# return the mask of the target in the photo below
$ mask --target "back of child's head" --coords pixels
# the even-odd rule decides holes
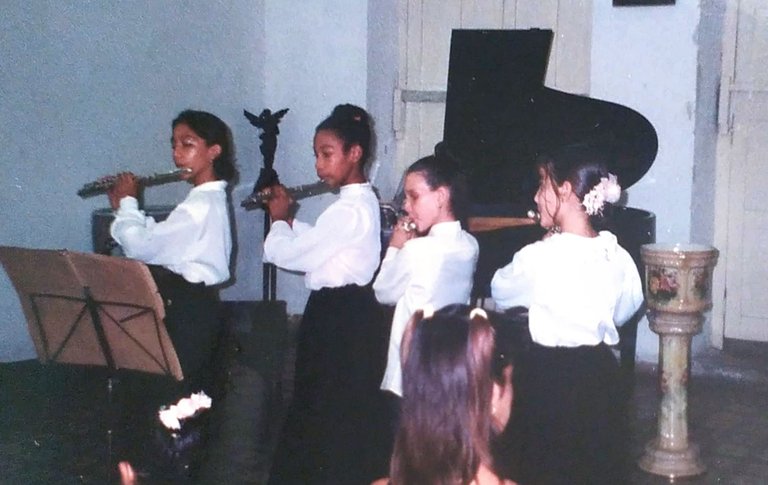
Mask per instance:
[[[403,345],[404,358],[403,373],[403,395],[400,426],[392,459],[391,479],[393,484],[440,483],[469,483],[475,475],[480,463],[492,464],[490,441],[492,433],[492,396],[493,382],[504,384],[504,369],[513,363],[519,347],[514,333],[503,332],[506,342],[497,342],[497,315],[463,305],[449,305],[431,314],[419,310],[410,322]]]
[[[585,143],[579,143],[562,146],[541,155],[538,160],[537,166],[543,170],[558,187],[567,181],[571,183],[574,192],[581,201],[603,178],[608,176],[609,151],[595,144]]]
[[[172,129],[181,124],[187,126],[206,142],[207,146],[219,145],[222,151],[213,161],[215,176],[220,180],[232,180],[236,174],[234,145],[229,127],[219,117],[207,112],[187,109],[181,112],[172,122]]]
[[[598,144],[581,143],[562,146],[539,157],[537,167],[543,170],[545,175],[553,182],[555,191],[567,180],[571,185],[572,190],[584,207],[590,223],[595,230],[610,228],[605,217],[612,209],[611,204],[619,202],[621,194],[621,188],[615,175],[609,173],[608,167],[611,163],[611,154],[606,148]]]
[[[349,104],[342,104],[336,106],[330,115],[317,126],[315,132],[326,130],[331,131],[343,142],[344,150],[349,150],[352,146],[356,145],[360,146],[362,153],[360,163],[363,168],[368,161],[373,147],[373,136],[372,123],[369,115],[365,110],[355,105]]]
[[[470,210],[470,203],[467,179],[457,160],[446,150],[444,144],[440,143],[435,147],[435,154],[420,159],[410,165],[406,171],[406,175],[413,173],[420,173],[432,191],[445,186],[450,192],[450,207],[453,215],[464,227]]]

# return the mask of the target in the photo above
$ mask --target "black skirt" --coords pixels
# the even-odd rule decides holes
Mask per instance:
[[[174,404],[181,398],[202,390],[213,399],[213,411],[223,394],[224,385],[219,367],[219,344],[225,332],[220,317],[218,294],[214,288],[188,282],[182,277],[160,266],[148,265],[164,304],[165,314],[164,322],[180,363],[184,377],[183,381],[178,382],[171,378],[152,379],[126,376],[118,386],[121,397],[121,432],[115,439],[116,456],[131,462],[135,468],[149,475],[151,483],[193,483],[204,454],[208,433],[208,415],[196,420],[181,431],[176,438],[172,439],[157,418],[159,407]],[[136,441],[142,443],[141,447],[135,446]]]
[[[201,283],[196,284],[188,282],[181,276],[162,267],[149,265],[150,271],[162,297],[166,314],[165,325],[178,357],[184,376],[184,381],[181,392],[187,394],[202,390],[212,397],[218,394],[215,373],[217,353],[223,333],[223,328],[220,316],[218,295],[216,290]]]
[[[626,442],[628,438],[626,427],[625,401],[621,390],[618,364],[609,347],[603,344],[573,348],[533,345],[515,368],[515,402],[513,412],[513,426],[520,448],[518,481],[523,484],[611,484],[624,483],[626,478]]]
[[[270,473],[270,484],[366,484],[387,474],[389,454],[388,441],[388,421],[380,414],[387,408],[378,386],[383,374],[388,329],[371,287],[349,286],[317,290],[311,293],[298,331],[295,369],[294,394],[277,448]]]

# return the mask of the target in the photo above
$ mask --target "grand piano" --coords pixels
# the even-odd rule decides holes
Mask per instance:
[[[611,173],[616,174],[623,189],[630,187],[646,173],[656,157],[658,141],[655,129],[647,119],[632,109],[613,103],[554,90],[543,86],[553,34],[551,30],[532,29],[528,30],[453,30],[451,42],[443,145],[463,167],[469,182],[473,202],[472,217],[520,218],[536,206],[532,200],[539,184],[534,161],[541,152],[572,143],[597,143],[612,155]],[[490,297],[490,282],[495,270],[507,264],[520,248],[541,238],[543,230],[534,224],[486,231],[473,231],[481,245],[472,298],[479,299]],[[655,215],[645,210],[615,205],[606,215],[603,229],[612,230],[641,270],[640,245],[655,242]],[[619,349],[623,368],[630,370],[634,367],[634,360],[637,324],[643,309],[621,328]]]

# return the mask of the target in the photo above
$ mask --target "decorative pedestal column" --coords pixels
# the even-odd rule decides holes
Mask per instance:
[[[687,403],[687,384],[690,368],[691,338],[702,330],[703,313],[711,307],[712,272],[717,262],[718,250],[712,247],[692,244],[649,244],[641,247],[641,257],[645,267],[646,302],[651,330],[659,334],[660,344],[659,352],[660,382],[662,393],[658,422],[658,435],[645,447],[645,453],[638,463],[641,469],[654,474],[672,478],[702,474],[706,468],[700,458],[698,446],[688,440]]]

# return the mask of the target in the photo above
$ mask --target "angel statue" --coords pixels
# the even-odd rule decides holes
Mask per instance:
[[[257,116],[244,109],[244,115],[252,125],[262,130],[262,133],[258,136],[261,139],[260,150],[262,154],[264,167],[260,171],[259,177],[253,189],[253,194],[256,194],[266,188],[279,183],[279,179],[277,174],[273,167],[275,153],[277,145],[277,136],[279,132],[278,126],[282,118],[290,109],[286,108],[273,113],[269,109],[265,109]],[[243,202],[244,207],[250,198]]]

